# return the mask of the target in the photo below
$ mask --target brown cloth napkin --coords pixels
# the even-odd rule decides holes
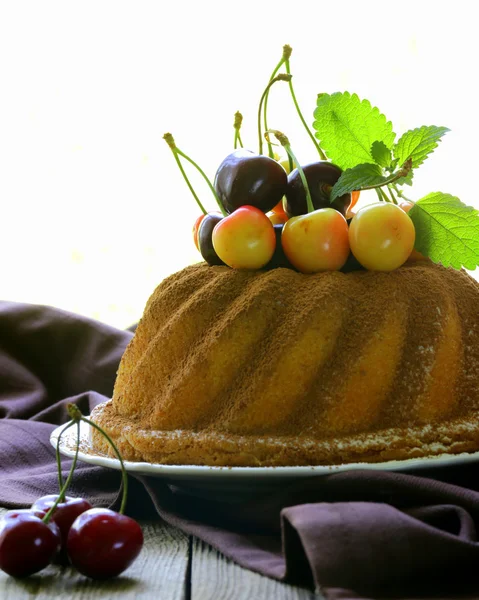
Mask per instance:
[[[479,467],[474,463],[426,470],[414,475],[379,471],[351,471],[298,481],[275,492],[240,504],[191,498],[161,479],[138,477],[133,480],[128,508],[131,515],[154,515],[207,542],[244,567],[274,578],[318,589],[330,599],[375,598],[479,598],[479,546],[476,529],[479,524]],[[55,455],[48,436],[56,425],[67,422],[66,404],[73,401],[87,415],[96,404],[111,396],[119,360],[133,333],[48,307],[0,302],[0,506],[27,507],[39,496],[58,491]],[[85,496],[97,506],[117,503],[120,478],[118,472],[80,463],[69,494]],[[64,476],[68,471],[71,461],[63,460]]]

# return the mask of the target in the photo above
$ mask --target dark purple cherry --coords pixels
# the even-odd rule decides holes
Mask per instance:
[[[86,499],[65,496],[62,502],[58,504],[51,518],[59,527],[62,539],[62,549],[55,561],[64,564],[68,564],[68,559],[66,551],[66,544],[70,527],[79,515],[93,507]],[[48,512],[58,498],[58,495],[48,495],[37,499],[30,510],[39,510],[44,512]]]
[[[366,270],[364,268],[355,257],[353,253],[351,251],[346,262],[340,270],[344,273],[348,273],[353,271],[364,270]]]
[[[198,231],[198,246],[201,254],[204,259],[210,266],[219,265],[224,265],[224,263],[218,256],[213,246],[212,237],[213,230],[217,223],[223,219],[222,215],[218,213],[207,213],[201,222]]]
[[[26,577],[40,571],[52,562],[61,546],[61,535],[58,525],[51,520],[47,525],[42,521],[43,511],[23,510],[13,510],[6,513],[0,520],[0,568],[6,573],[14,577]]]
[[[276,240],[276,244],[274,253],[271,259],[264,269],[272,269],[281,267],[286,268],[294,269],[284,253],[283,247],[281,241],[281,237],[284,226],[284,224],[274,224],[274,229]]]
[[[235,151],[226,157],[219,167],[215,176],[214,187],[225,209],[229,213],[244,205],[254,206],[266,213],[276,206],[285,193],[287,186],[287,174],[283,167],[276,161],[266,156],[256,154],[248,150],[241,149]]]
[[[121,574],[136,558],[143,547],[143,534],[141,528],[137,522],[129,517],[105,508],[94,508],[83,513],[76,519],[70,529],[67,544],[68,555],[73,566],[81,573],[94,579],[106,579]]]
[[[340,168],[330,162],[324,161],[317,162],[308,164],[302,167],[306,178],[311,195],[313,205],[315,209],[331,207],[337,210],[345,216],[348,207],[351,202],[351,194],[346,194],[338,198],[331,204],[330,199],[330,193],[332,188],[339,178],[342,172]],[[296,216],[307,213],[306,194],[299,174],[298,169],[294,169],[288,177],[288,184],[284,206],[285,210],[289,217]]]

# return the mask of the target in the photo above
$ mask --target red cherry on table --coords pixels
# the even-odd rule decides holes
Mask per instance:
[[[92,508],[91,503],[84,499],[65,496],[64,500],[58,504],[51,518],[58,526],[60,530],[62,541],[62,549],[58,557],[58,561],[64,564],[68,564],[68,559],[66,551],[66,544],[69,531],[71,526],[78,516],[84,512]],[[59,495],[46,495],[36,500],[30,510],[39,510],[45,513],[53,506]]]
[[[106,579],[118,575],[131,565],[140,552],[143,544],[143,534],[140,526],[134,519],[105,508],[93,508],[81,514],[71,526],[67,542],[68,555],[72,564],[81,573],[93,579]]]
[[[8,574],[14,577],[25,577],[40,571],[51,563],[61,546],[61,535],[58,525],[51,521],[46,525],[42,520],[43,513],[40,511],[36,512],[26,509],[9,511],[0,520],[0,568]]]
[[[275,250],[276,239],[272,222],[262,211],[253,206],[242,206],[218,222],[213,231],[212,238],[213,247],[220,259],[230,267],[238,269],[260,269],[270,261]]]

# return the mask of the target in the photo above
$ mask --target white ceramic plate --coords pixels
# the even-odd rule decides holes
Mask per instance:
[[[425,468],[446,466],[454,464],[460,464],[479,460],[479,452],[453,455],[444,454],[430,457],[378,463],[355,463],[327,466],[254,467],[217,467],[186,465],[166,465],[153,463],[124,461],[125,469],[133,474],[162,478],[189,494],[199,496],[208,496],[212,495],[233,500],[242,500],[249,496],[268,491],[297,479],[324,475],[342,471],[363,469],[374,470],[402,471],[407,472]],[[120,470],[119,460],[96,453],[91,449],[90,438],[90,427],[83,421],[80,426],[80,448],[78,459],[86,463]],[[71,458],[75,455],[77,428],[73,426],[62,435],[60,443],[60,453]],[[64,424],[53,431],[50,438],[51,444],[56,447],[59,434],[64,427]]]

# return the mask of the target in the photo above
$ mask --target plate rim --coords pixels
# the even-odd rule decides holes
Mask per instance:
[[[473,453],[443,454],[400,460],[394,460],[377,463],[358,462],[333,465],[266,466],[260,467],[191,465],[167,465],[160,463],[140,462],[123,460],[127,472],[160,477],[171,478],[194,476],[196,478],[202,475],[210,478],[227,476],[248,477],[260,476],[265,477],[303,477],[325,475],[333,473],[363,469],[368,470],[384,470],[388,471],[413,470],[429,467],[439,467],[470,462],[479,461],[479,451]],[[120,470],[121,466],[118,459],[98,454],[91,454],[84,452],[80,449],[78,453],[78,460],[93,465]],[[76,434],[76,429],[72,427],[63,434],[60,446],[60,453],[69,458],[73,458],[76,451],[66,447],[64,442]],[[52,446],[56,448],[58,437],[67,422],[53,429],[49,439]],[[82,421],[80,425],[84,437],[88,427],[91,431],[91,426]]]

